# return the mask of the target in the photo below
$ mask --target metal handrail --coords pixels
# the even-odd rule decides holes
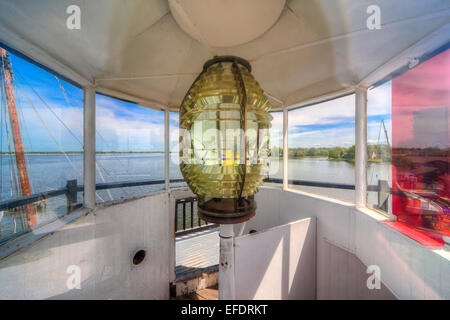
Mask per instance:
[[[34,194],[29,196],[21,197],[0,202],[0,210],[7,210],[12,209],[32,203],[58,196],[62,195],[66,195],[70,199],[74,199],[74,194],[75,194],[84,190],[84,185],[79,185],[73,184],[74,180],[68,180],[66,187],[49,191]],[[142,180],[138,181],[127,181],[107,183],[100,183],[96,184],[96,190],[103,190],[116,188],[131,187],[149,185],[165,184],[165,180]],[[184,179],[170,179],[170,183],[184,182]]]
[[[395,190],[388,186],[388,182],[384,180],[379,180],[377,185],[367,185],[367,191],[372,192],[378,192],[378,201],[377,208],[383,211],[388,212],[388,201],[389,195],[394,194],[399,194],[399,190]],[[313,187],[332,188],[350,190],[355,190],[355,185],[314,181],[298,180],[290,179],[292,180],[288,180],[288,184],[295,185],[309,186]],[[281,184],[283,183],[283,179],[275,178],[268,178],[270,177],[264,179],[264,182],[280,183]]]
[[[84,186],[82,185],[77,185],[75,180],[68,180],[66,187],[34,194],[29,196],[21,197],[0,202],[0,210],[8,210],[43,200],[62,195],[66,195],[70,202],[76,201],[76,192],[83,192]],[[104,190],[116,188],[132,187],[150,185],[164,184],[166,180],[142,180],[138,181],[126,181],[106,183],[100,183],[96,184],[96,190]],[[335,183],[313,181],[290,179],[287,183],[294,185],[310,186],[314,187],[333,188],[349,190],[355,190],[355,185]],[[265,178],[264,182],[283,184],[283,180],[278,178]],[[368,185],[366,190],[376,192],[380,191],[380,185]],[[175,183],[184,182],[184,179],[170,179],[170,183]],[[392,194],[392,187],[390,191]]]
[[[331,188],[351,190],[355,190],[355,185],[347,184],[334,183],[314,181],[303,180],[289,179],[287,184],[296,185],[309,186],[316,187]],[[274,183],[278,183],[282,184],[283,183],[283,179],[277,178],[266,178],[265,177],[264,182]],[[368,185],[367,188],[368,191],[379,191],[379,186],[377,185]]]

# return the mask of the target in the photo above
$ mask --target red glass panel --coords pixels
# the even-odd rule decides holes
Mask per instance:
[[[443,235],[450,236],[450,160],[449,153],[450,147],[449,138],[450,90],[450,50],[446,50],[411,70],[392,80],[392,144],[393,214],[397,216],[398,220],[420,229],[425,230],[434,238],[441,239]]]

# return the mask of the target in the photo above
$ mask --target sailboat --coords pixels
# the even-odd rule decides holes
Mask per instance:
[[[31,195],[30,183],[22,140],[21,132],[12,83],[12,76],[11,63],[5,49],[0,48],[0,57],[2,69],[1,72],[7,98],[9,121],[11,128],[12,137],[14,145],[16,165],[20,183],[21,196],[25,197]],[[36,211],[32,204],[26,204],[24,208],[26,214],[28,227],[32,227],[37,224]]]

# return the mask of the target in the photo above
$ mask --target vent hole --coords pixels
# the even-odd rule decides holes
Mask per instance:
[[[136,252],[133,258],[133,264],[136,265],[140,264],[145,258],[146,254],[146,251],[144,250],[140,250]]]

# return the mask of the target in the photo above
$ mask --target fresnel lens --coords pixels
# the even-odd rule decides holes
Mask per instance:
[[[254,197],[268,167],[270,149],[269,144],[269,130],[272,118],[269,112],[271,105],[263,91],[251,74],[251,65],[243,59],[231,56],[214,57],[206,62],[201,73],[194,82],[183,100],[180,110],[180,167],[184,178],[191,189],[198,197],[199,216],[207,221],[222,224],[229,224],[243,222],[254,216],[256,207]]]

